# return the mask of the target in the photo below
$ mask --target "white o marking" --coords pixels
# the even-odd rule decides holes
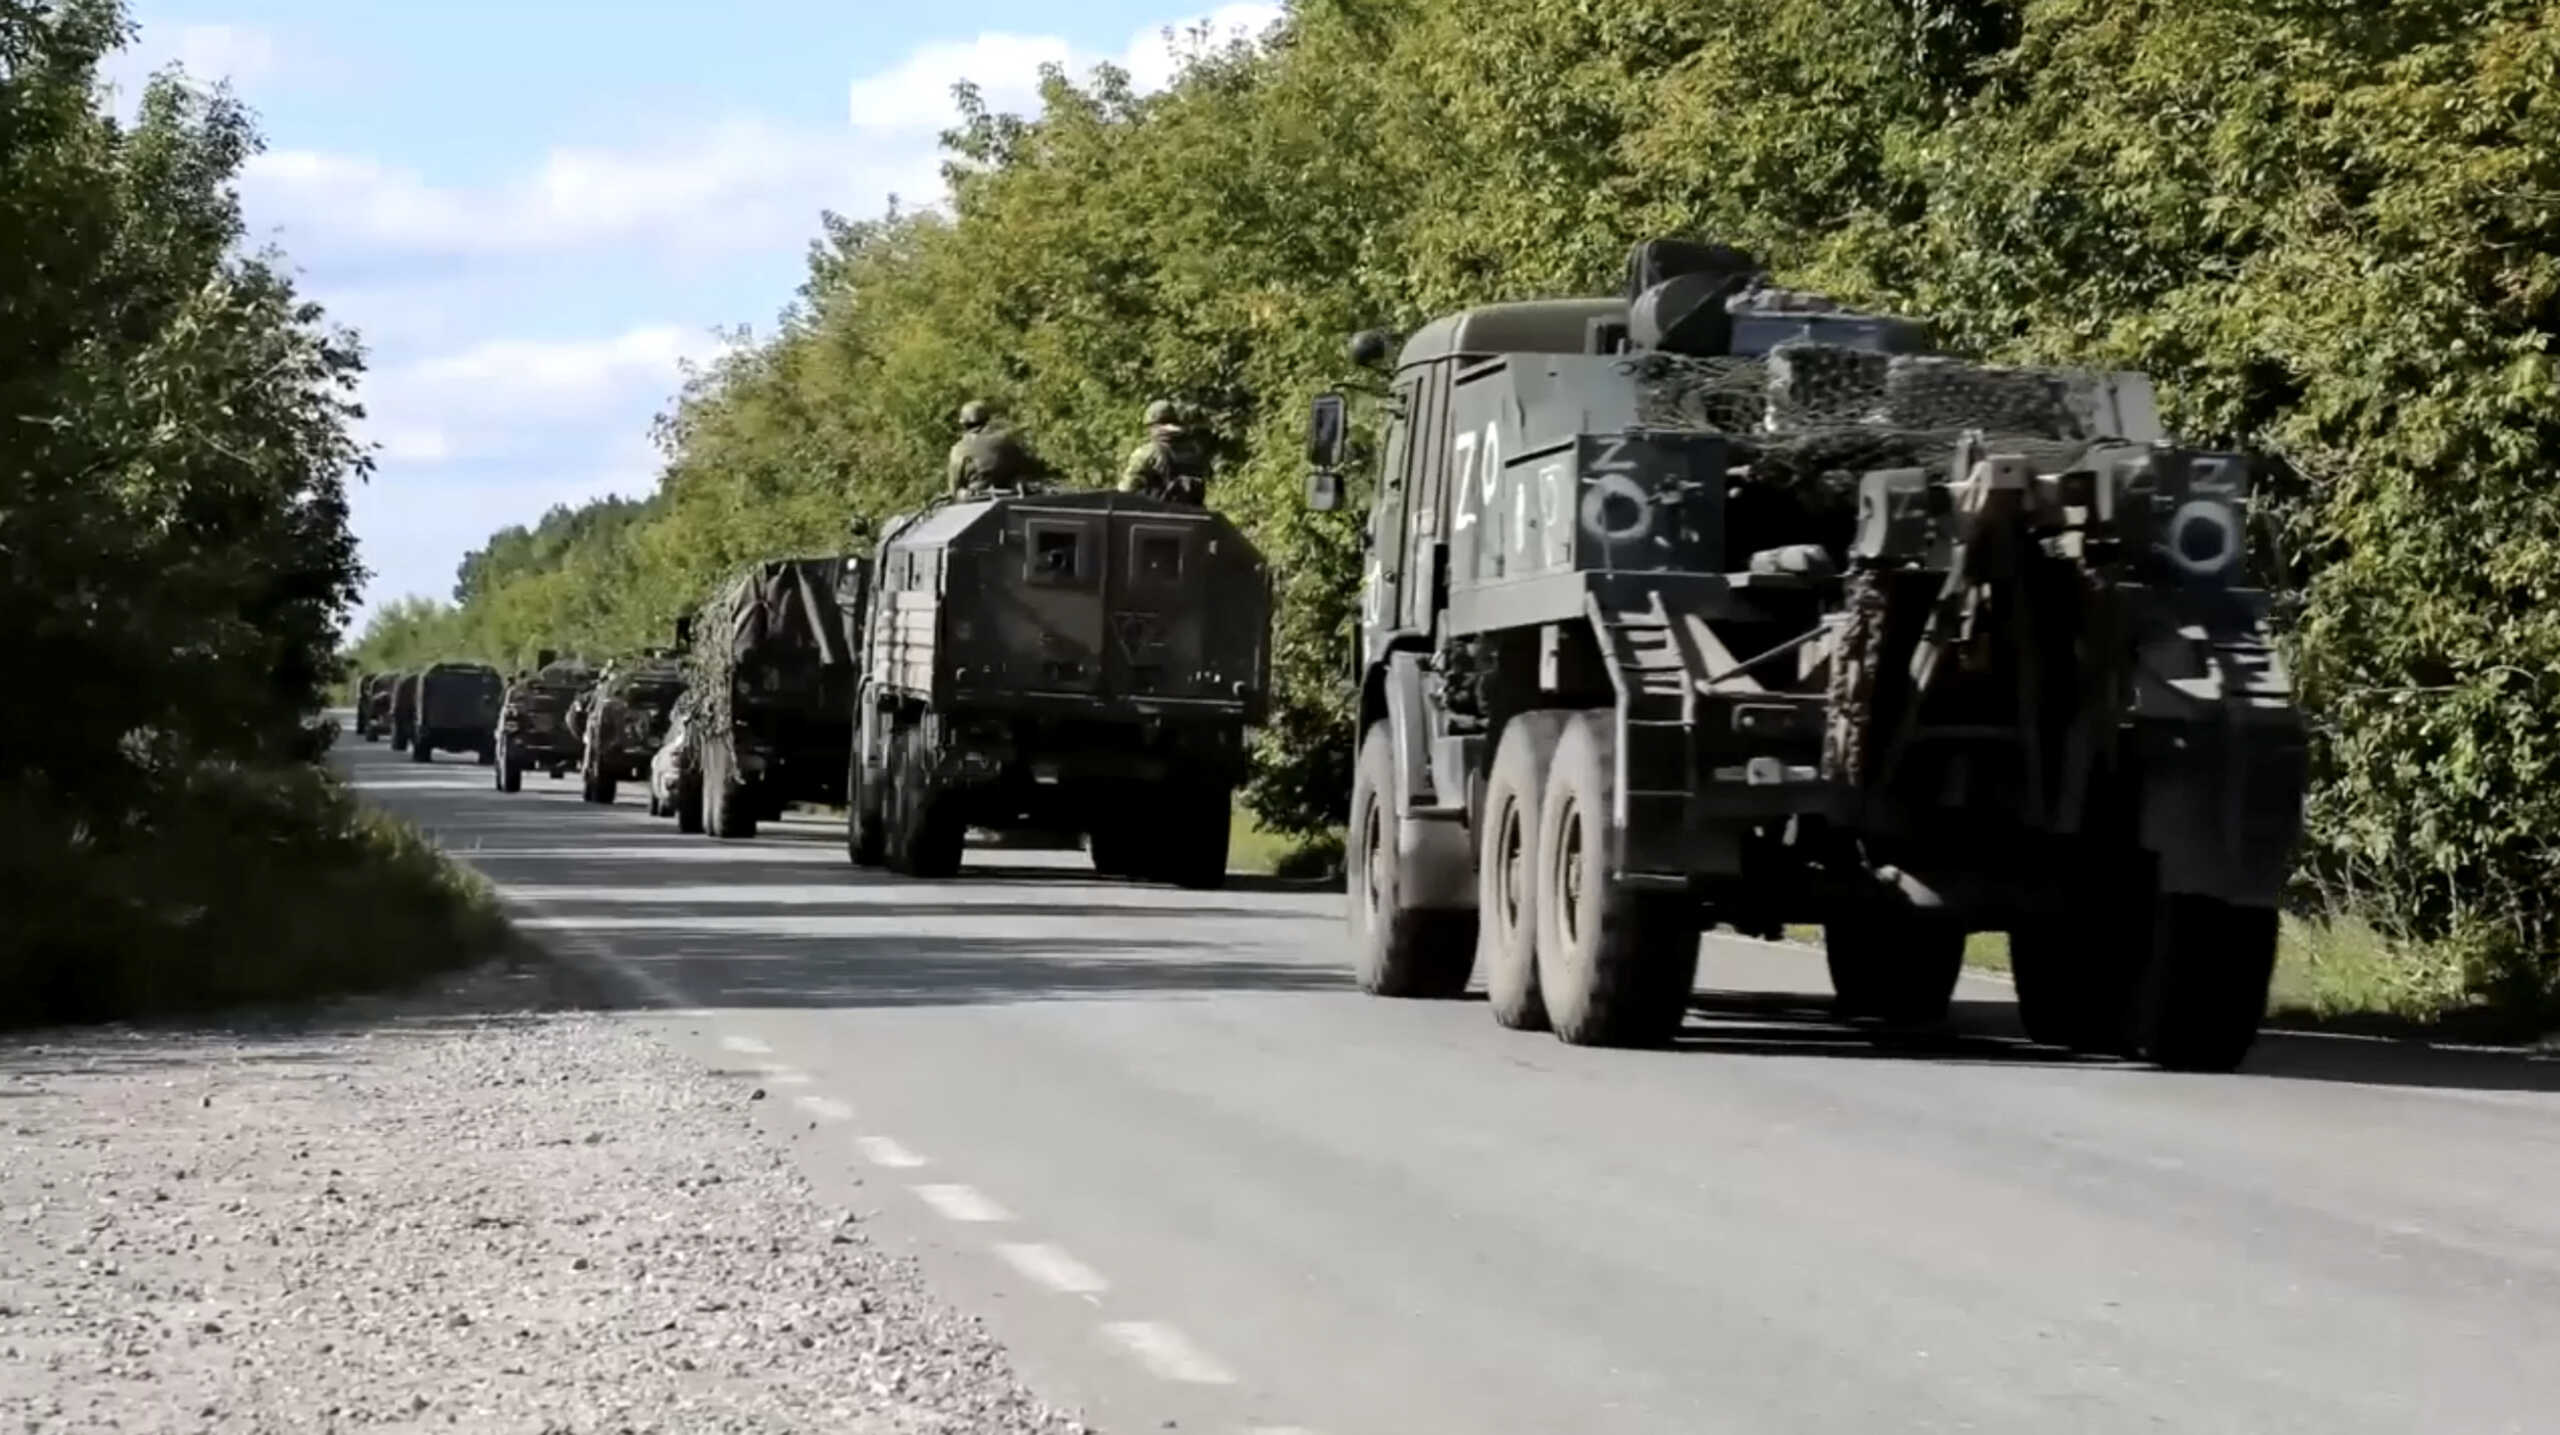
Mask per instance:
[[[1583,528],[1605,542],[1613,542],[1640,536],[1650,527],[1649,503],[1645,491],[1631,479],[1621,474],[1604,474],[1594,480],[1581,502],[1580,517]],[[1623,528],[1614,528],[1605,521],[1608,502],[1613,496],[1634,504],[1637,517],[1632,524]]]
[[[2191,576],[2210,577],[2227,567],[2241,545],[2236,518],[2228,505],[2208,499],[2191,499],[2175,510],[2168,526],[2168,555],[2173,565]],[[2183,535],[2189,524],[2202,522],[2215,530],[2218,542],[2215,556],[2209,561],[2192,559],[2185,553]]]
[[[1150,1372],[1163,1380],[1199,1384],[1234,1384],[1235,1376],[1225,1367],[1193,1345],[1177,1330],[1155,1322],[1130,1321],[1106,1323],[1102,1328],[1105,1335],[1135,1355]]]
[[[857,1146],[868,1160],[879,1166],[901,1169],[911,1169],[929,1164],[925,1158],[912,1152],[893,1139],[885,1136],[868,1136],[857,1139]]]
[[[929,1184],[912,1188],[920,1198],[946,1219],[967,1223],[988,1223],[1009,1221],[1013,1218],[1004,1208],[969,1186],[957,1184]]]
[[[1004,1260],[1027,1279],[1048,1289],[1065,1294],[1094,1295],[1109,1289],[1102,1277],[1063,1251],[1051,1245],[1028,1243],[999,1243],[994,1248]]]

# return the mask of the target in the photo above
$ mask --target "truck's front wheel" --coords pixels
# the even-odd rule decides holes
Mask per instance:
[[[704,832],[705,822],[703,784],[698,767],[679,778],[675,786],[673,807],[678,832],[683,835],[700,835]]]
[[[965,830],[952,816],[949,802],[937,791],[931,768],[931,747],[921,724],[903,729],[894,740],[889,802],[888,862],[894,871],[931,880],[955,876],[961,863]]]
[[[1696,907],[1682,896],[1632,891],[1612,881],[1615,713],[1580,713],[1566,725],[1550,768],[1538,828],[1537,971],[1540,989],[1554,1031],[1569,1045],[1654,1046],[1668,1042],[1684,1025],[1698,961],[1700,923]]]
[[[849,762],[847,785],[847,849],[850,862],[857,867],[880,867],[885,859],[886,838],[880,809],[878,784],[865,780],[865,750],[861,733],[857,728],[856,740]]]
[[[520,793],[522,786],[524,766],[513,750],[513,745],[502,736],[498,745],[497,758],[496,787],[500,792],[511,794]]]
[[[713,838],[733,840],[751,839],[757,834],[757,821],[748,794],[731,768],[730,753],[722,742],[705,743],[701,753],[701,779],[705,829]]]
[[[1498,1024],[1515,1030],[1542,1031],[1549,1025],[1536,968],[1539,818],[1549,771],[1561,732],[1573,714],[1559,711],[1531,711],[1514,716],[1504,727],[1485,795],[1478,840],[1479,954],[1486,973],[1491,1006]]]
[[[1361,989],[1373,995],[1448,999],[1463,995],[1473,967],[1474,912],[1412,908],[1405,905],[1395,817],[1395,763],[1386,724],[1373,724],[1364,736],[1356,770],[1345,868],[1357,979]]]
[[[2141,1054],[2165,1069],[2224,1073],[2238,1067],[2253,1045],[2266,1008],[2279,934],[2278,914],[2273,907],[2242,906],[2206,897],[2180,894],[2158,897],[2152,957],[2141,995]]]
[[[1225,886],[1232,830],[1232,790],[1223,783],[1203,781],[1182,786],[1169,829],[1161,834],[1156,856],[1165,878],[1188,890],[1213,890]]]

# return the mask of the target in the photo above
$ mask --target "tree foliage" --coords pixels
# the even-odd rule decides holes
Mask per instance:
[[[155,78],[129,127],[105,114],[97,62],[128,37],[124,12],[110,0],[0,0],[0,670],[0,889],[12,894],[0,950],[0,983],[162,934],[177,939],[219,928],[225,916],[156,882],[173,849],[223,825],[206,817],[214,807],[240,814],[240,837],[320,843],[355,819],[298,777],[289,781],[327,816],[297,830],[280,816],[275,783],[238,777],[304,765],[326,745],[316,721],[359,574],[346,516],[346,484],[368,468],[350,429],[358,349],[296,295],[272,257],[246,253],[231,181],[258,142],[248,117],[228,93]]]
[[[2560,557],[2553,332],[2560,316],[2560,12],[2553,0],[2403,0],[2387,6],[2212,0],[1303,0],[1268,37],[1198,54],[1170,90],[1141,96],[1109,71],[1080,87],[1049,76],[1036,117],[993,115],[969,97],[949,141],[949,209],[822,224],[803,293],[774,334],[693,381],[662,425],[667,475],[645,512],[469,598],[444,620],[476,643],[649,636],[727,563],[836,541],[849,515],[887,512],[929,489],[962,398],[998,399],[1062,468],[1105,480],[1148,398],[1188,400],[1219,437],[1217,501],[1251,525],[1282,575],[1281,698],[1255,795],[1267,819],[1305,829],[1331,819],[1350,750],[1343,657],[1359,552],[1354,522],[1295,510],[1302,401],[1343,379],[1342,336],[1485,300],[1610,287],[1630,241],[1681,232],[1746,244],[1792,281],[1930,315],[1985,352],[2147,368],[2189,433],[2261,454],[2278,496],[2269,560],[2288,598],[2289,640],[2321,740],[2307,880],[2403,937],[2454,941],[2483,979],[2548,994],[2560,839],[2560,619],[2550,600]]]

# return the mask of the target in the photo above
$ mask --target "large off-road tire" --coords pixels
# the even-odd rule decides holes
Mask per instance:
[[[1476,915],[1473,911],[1422,909],[1406,906],[1394,807],[1395,764],[1387,725],[1374,723],[1363,737],[1356,769],[1345,863],[1347,896],[1357,982],[1363,991],[1377,996],[1452,999],[1464,994],[1473,967]]]
[[[2145,905],[2083,913],[2038,916],[2020,923],[2010,934],[2010,963],[2019,1019],[2031,1041],[2087,1055],[2126,1056],[2134,1055],[2134,1004],[2152,943],[2152,917]]]
[[[2157,899],[2151,956],[2137,1003],[2140,1055],[2168,1070],[2225,1072],[2238,1068],[2252,1047],[2266,1010],[2279,932],[2278,913],[2271,907],[2249,907],[2200,896],[2166,894]]]
[[[1225,783],[1201,782],[1182,785],[1153,850],[1151,864],[1158,876],[1188,890],[1215,890],[1225,886],[1231,844],[1233,793]]]
[[[1882,900],[1858,904],[1833,916],[1825,925],[1825,949],[1835,994],[1834,1013],[1845,1019],[1872,1019],[1894,1029],[1925,1027],[1944,1022],[1961,969],[1968,934],[1960,923],[1934,912]]]
[[[432,763],[434,750],[430,737],[421,734],[414,737],[409,745],[410,760],[414,763]]]
[[[676,785],[674,812],[678,832],[683,835],[700,835],[704,832],[705,823],[703,783],[698,769],[681,776]]]
[[[847,850],[849,861],[857,867],[875,868],[884,864],[886,853],[886,834],[881,814],[879,784],[864,781],[865,754],[863,733],[857,723],[854,748],[849,761],[846,796]]]
[[[749,840],[756,835],[758,826],[752,798],[731,770],[725,745],[716,741],[705,744],[700,752],[702,796],[705,831],[714,838],[726,840]]]
[[[613,805],[617,799],[619,782],[615,775],[608,771],[599,773],[594,783],[594,801],[601,805]]]
[[[1696,904],[1681,895],[1630,891],[1611,883],[1615,713],[1598,711],[1577,714],[1565,726],[1550,765],[1538,827],[1537,978],[1552,1028],[1568,1044],[1591,1046],[1659,1046],[1671,1040],[1685,1023],[1698,961],[1701,920]]]
[[[1115,816],[1106,815],[1097,819],[1087,839],[1090,860],[1097,874],[1108,878],[1128,878],[1136,873],[1140,865],[1142,840],[1131,824]]]
[[[1503,1027],[1528,1031],[1547,1030],[1549,1022],[1537,979],[1536,954],[1537,834],[1549,767],[1570,712],[1543,709],[1516,715],[1505,724],[1485,793],[1478,833],[1478,961],[1485,973],[1494,1017]]]
[[[932,880],[953,877],[960,868],[966,834],[948,799],[940,793],[931,771],[929,742],[922,724],[902,728],[892,741],[896,759],[892,768],[887,856],[890,867],[901,874]]]
[[[498,791],[510,794],[520,793],[522,788],[524,766],[514,753],[511,745],[502,740],[499,749],[494,782]]]

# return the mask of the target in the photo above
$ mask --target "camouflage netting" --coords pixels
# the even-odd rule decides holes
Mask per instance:
[[[799,652],[814,662],[828,655],[845,662],[843,625],[835,605],[832,576],[843,561],[834,557],[770,561],[732,575],[697,610],[691,651],[684,661],[692,686],[692,710],[711,730],[726,731],[733,719],[732,697],[739,670],[755,658]]]
[[[1625,359],[1625,370],[1638,386],[1638,420],[1657,429],[1721,432],[1735,439],[1736,461],[1755,480],[1853,502],[1860,473],[1903,466],[1943,470],[1967,432],[1981,431],[1993,451],[2024,454],[2046,472],[2071,467],[2098,446],[2125,441],[2113,434],[2101,376],[2077,371],[1998,367],[1945,356],[1888,354],[1819,343],[1795,343],[1760,357],[1704,357],[1645,351]]]

